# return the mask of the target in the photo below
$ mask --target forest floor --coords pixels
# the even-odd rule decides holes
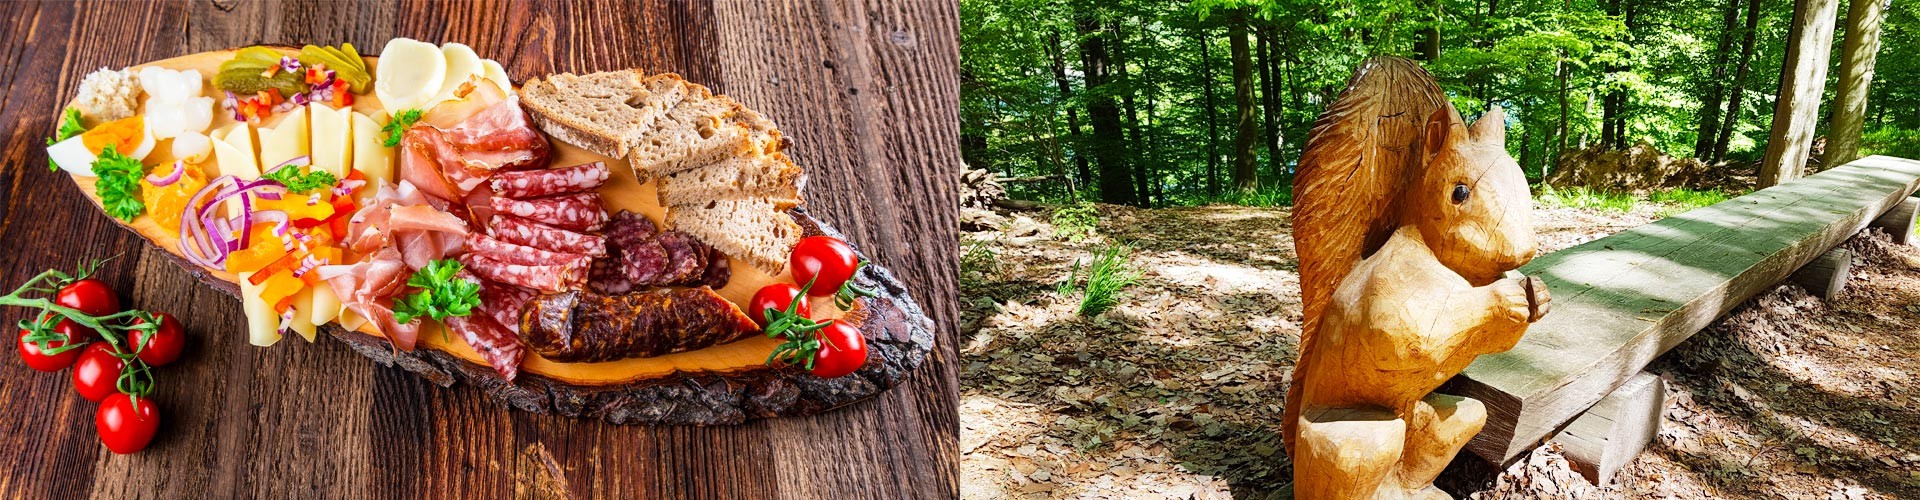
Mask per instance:
[[[968,498],[1269,498],[1291,480],[1278,425],[1299,331],[1300,304],[1288,209],[1220,206],[1147,210],[1101,205],[1093,234],[1077,239],[1060,237],[1043,212],[1008,212],[996,229],[964,232],[962,240],[962,496]],[[1824,303],[1789,285],[1770,290],[1662,357],[1650,369],[1669,383],[1669,403],[1657,441],[1604,489],[1587,483],[1548,445],[1471,491],[1473,498],[1731,498],[1920,498],[1920,248],[1894,245],[1881,236],[1858,236],[1848,243],[1858,256],[1848,288],[1836,303]],[[1055,291],[1077,261],[1120,241],[1134,248],[1130,266],[1143,274],[1106,313],[1086,319],[1076,315],[1077,298]],[[1657,219],[1671,209],[1647,204],[1627,212],[1566,208],[1535,208],[1543,252],[1563,248]]]

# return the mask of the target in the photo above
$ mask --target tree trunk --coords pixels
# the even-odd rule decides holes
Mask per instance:
[[[1082,139],[1078,110],[1073,104],[1072,90],[1067,76],[1060,34],[1056,29],[1050,32],[1048,51],[1051,58],[1053,74],[1058,87],[1062,106],[1066,109],[1070,142],[1078,177],[1076,184],[1084,186],[1092,181],[1092,175],[1086,155],[1086,142]]]
[[[1202,87],[1205,104],[1205,112],[1208,129],[1207,150],[1206,188],[1209,195],[1219,195],[1219,170],[1217,106],[1214,91],[1213,62],[1210,52],[1210,42],[1207,38],[1207,31],[1202,29],[1195,32],[1201,45],[1201,64]]]
[[[1234,146],[1234,169],[1232,173],[1234,188],[1241,191],[1253,191],[1258,188],[1257,159],[1252,151],[1257,140],[1256,107],[1253,94],[1252,67],[1247,30],[1245,9],[1235,9],[1229,20],[1229,31],[1235,98],[1237,108],[1236,135]]]
[[[1694,156],[1704,161],[1710,159],[1721,121],[1721,114],[1726,86],[1724,82],[1727,72],[1727,63],[1735,35],[1739,28],[1739,6],[1742,0],[1729,0],[1723,12],[1723,29],[1715,50],[1711,71],[1700,113],[1701,118],[1695,146]]]
[[[1872,82],[1883,17],[1882,0],[1851,0],[1848,15],[1848,24],[1844,40],[1832,120],[1828,128],[1828,139],[1823,160],[1823,165],[1836,166],[1856,159],[1868,102],[1869,88]]]
[[[1080,13],[1076,24],[1081,36],[1080,46],[1087,89],[1087,109],[1092,128],[1090,145],[1093,157],[1097,165],[1101,198],[1108,203],[1137,205],[1131,172],[1126,160],[1123,122],[1111,88],[1105,88],[1111,81],[1111,61],[1107,46],[1112,33],[1091,13]]]
[[[1110,31],[1114,37],[1114,66],[1118,69],[1119,81],[1123,87],[1122,102],[1127,118],[1127,126],[1128,144],[1136,146],[1143,144],[1140,121],[1135,102],[1137,89],[1128,68],[1132,54],[1127,44],[1127,38],[1123,30],[1121,21],[1116,19],[1110,23]],[[1151,167],[1151,161],[1145,162],[1133,162],[1132,177],[1140,206],[1151,207],[1153,203],[1148,186],[1148,172]]]
[[[1774,116],[1765,157],[1760,167],[1758,187],[1765,188],[1796,179],[1802,175],[1815,132],[1831,48],[1837,0],[1796,0],[1793,22],[1788,39],[1788,50],[1784,61]]]
[[[1558,95],[1559,117],[1555,137],[1557,145],[1554,151],[1546,159],[1546,166],[1557,166],[1558,159],[1568,148],[1568,140],[1570,135],[1569,122],[1570,113],[1569,104],[1569,74],[1571,70],[1566,59],[1567,53],[1563,50],[1556,64],[1556,75]],[[1543,167],[1543,172],[1550,170]]]
[[[1422,39],[1418,42],[1417,51],[1421,60],[1428,62],[1438,61],[1441,51],[1441,40],[1440,27],[1443,15],[1443,8],[1439,0],[1419,0],[1422,6],[1430,10],[1431,16],[1428,20],[1429,24],[1421,30]]]
[[[1733,81],[1734,87],[1728,95],[1728,109],[1725,115],[1725,123],[1720,127],[1718,137],[1715,141],[1711,158],[1707,163],[1716,164],[1725,159],[1731,135],[1739,123],[1740,115],[1740,108],[1755,49],[1758,20],[1762,14],[1761,5],[1762,0],[1747,0],[1748,4],[1747,8],[1740,60]]]
[[[1285,181],[1287,175],[1281,141],[1282,134],[1278,123],[1280,112],[1279,99],[1275,91],[1280,87],[1274,80],[1277,73],[1273,55],[1278,52],[1278,48],[1271,48],[1274,42],[1272,28],[1267,27],[1256,31],[1256,43],[1259,49],[1259,75],[1261,83],[1260,99],[1263,106],[1262,120],[1268,154],[1270,176],[1276,186],[1289,184]]]

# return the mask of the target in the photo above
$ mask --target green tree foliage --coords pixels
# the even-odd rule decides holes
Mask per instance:
[[[1670,155],[1722,159],[1742,167],[1755,163],[1765,150],[1792,11],[1792,0],[1010,0],[962,0],[962,150],[967,161],[1009,177],[1040,177],[1009,186],[1015,197],[1052,201],[1089,199],[1149,206],[1183,205],[1249,198],[1235,193],[1283,193],[1312,122],[1338,94],[1361,59],[1388,53],[1422,60],[1469,119],[1496,105],[1508,111],[1508,151],[1536,178],[1550,169],[1561,151],[1594,145],[1609,137],[1621,147],[1645,140]],[[1920,132],[1920,48],[1920,1],[1894,0],[1887,9],[1861,146],[1863,155],[1911,150]],[[1751,56],[1742,53],[1750,11],[1756,15]],[[1259,165],[1253,188],[1233,182],[1250,165]],[[1727,135],[1721,152],[1701,134]],[[1236,22],[1244,22],[1245,44],[1235,49]]]

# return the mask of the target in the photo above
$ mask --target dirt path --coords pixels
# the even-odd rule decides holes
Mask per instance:
[[[1220,206],[1147,210],[1102,205],[1094,236],[1077,241],[1057,236],[1043,213],[1016,214],[998,230],[963,233],[962,493],[964,497],[1263,498],[1291,480],[1280,439],[1279,417],[1299,331],[1300,305],[1287,209]],[[1655,370],[1667,375],[1675,393],[1659,442],[1608,489],[1594,488],[1569,470],[1549,448],[1520,463],[1474,496],[1492,498],[1555,496],[1614,498],[1804,492],[1817,498],[1855,491],[1867,497],[1920,494],[1920,476],[1907,476],[1920,462],[1920,419],[1912,379],[1920,370],[1920,267],[1920,250],[1882,245],[1840,302],[1830,308],[1807,298],[1763,299],[1793,303],[1788,318],[1739,313],[1662,358]],[[1111,311],[1089,319],[1074,315],[1077,298],[1054,291],[1075,262],[1119,241],[1135,248],[1131,266],[1144,274]],[[1538,208],[1543,251],[1562,248],[1656,219],[1652,208],[1628,213]],[[1845,335],[1823,335],[1831,347],[1797,331],[1830,323]],[[1720,359],[1707,375],[1687,360]],[[1748,337],[1775,339],[1765,348],[1749,347]],[[1746,335],[1763,324],[1780,334]]]

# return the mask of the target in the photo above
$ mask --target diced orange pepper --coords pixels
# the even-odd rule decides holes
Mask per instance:
[[[283,311],[286,304],[295,295],[307,286],[302,280],[292,275],[290,271],[284,271],[271,274],[263,283],[260,298],[265,302],[275,305],[275,309]]]
[[[290,252],[255,272],[249,280],[252,284],[259,285],[269,279],[269,275],[292,271],[297,269],[304,254],[300,252]]]
[[[232,272],[254,272],[285,256],[288,252],[282,239],[272,233],[273,223],[255,223],[249,236],[249,246],[229,254],[225,269]],[[237,234],[229,237],[238,238]]]

